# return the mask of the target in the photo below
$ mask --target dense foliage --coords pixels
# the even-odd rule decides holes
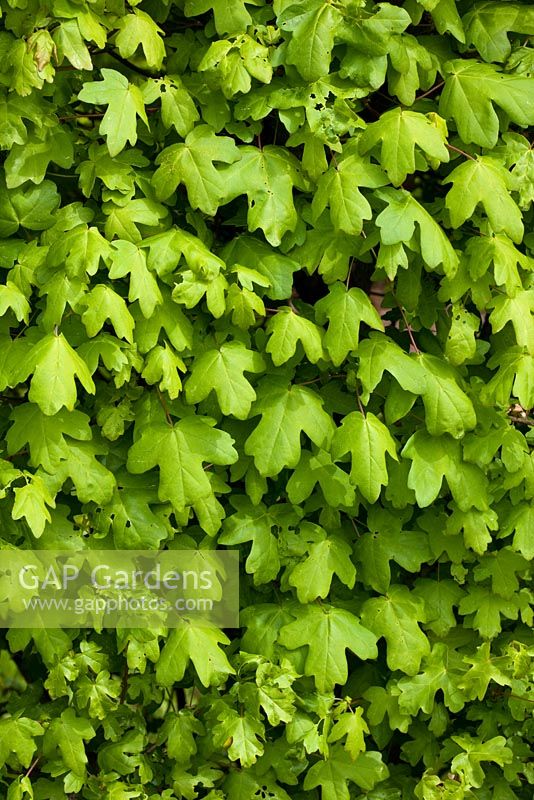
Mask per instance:
[[[488,0],[409,0],[390,4],[350,0],[2,0],[0,144],[4,151],[0,194],[2,455],[1,548],[238,548],[242,555],[242,629],[224,631],[183,621],[178,630],[10,630],[0,649],[0,795],[11,800],[181,799],[346,800],[531,800],[534,772],[531,760],[534,644],[529,580],[534,549],[534,419],[534,233],[534,156],[527,127],[534,124],[534,5]]]

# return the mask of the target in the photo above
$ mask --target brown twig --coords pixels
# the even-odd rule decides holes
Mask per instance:
[[[529,426],[534,427],[534,419],[527,416],[520,415],[514,414],[508,414],[509,418],[514,422],[525,425]]]
[[[82,113],[69,115],[58,117],[59,122],[69,121],[71,120],[87,118],[103,118],[106,112],[103,112]],[[145,110],[148,113],[153,113],[159,111],[159,107],[146,107]]]

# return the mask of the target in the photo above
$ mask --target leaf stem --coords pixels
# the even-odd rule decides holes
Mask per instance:
[[[356,385],[355,389],[357,401],[360,412],[365,419],[366,415],[366,412],[364,407],[362,403],[361,402],[360,395],[357,387]]]
[[[406,316],[405,311],[400,304],[398,306],[404,321],[405,325],[412,347],[417,354],[420,354],[420,351],[414,338],[413,335],[412,327],[408,321]]]
[[[420,100],[430,95],[442,87],[445,83],[445,81],[443,80],[421,95],[416,97],[415,100],[416,101]]]
[[[287,301],[288,306],[289,306],[293,313],[294,313],[297,315],[299,315],[299,313],[294,304],[291,298],[290,297]]]
[[[160,402],[165,413],[166,419],[170,427],[173,427],[173,424],[171,416],[164,398],[158,386],[156,389],[158,396]]]
[[[454,151],[462,155],[468,159],[471,160],[476,161],[477,159],[465,151],[458,148],[448,143],[446,143],[446,147],[449,149]]]
[[[349,289],[349,285],[353,266],[354,264],[354,258],[352,257],[350,261],[346,283],[345,285],[347,290]]]
[[[39,762],[41,758],[41,756],[37,756],[28,769],[25,774],[25,777],[29,777]]]

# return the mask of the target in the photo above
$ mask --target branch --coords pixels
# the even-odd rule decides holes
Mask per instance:
[[[515,423],[526,425],[534,428],[534,418],[529,417],[525,414],[508,413],[509,418]]]

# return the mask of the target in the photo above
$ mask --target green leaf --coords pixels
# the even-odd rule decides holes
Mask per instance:
[[[510,405],[510,399],[512,395],[517,397],[523,408],[530,408],[534,399],[534,358],[531,354],[523,352],[523,348],[515,347],[503,352],[496,352],[488,362],[490,368],[500,367],[497,372],[482,391],[482,396],[485,401],[489,399],[502,407]]]
[[[518,611],[518,602],[517,595],[512,598],[504,598],[494,594],[489,587],[476,586],[470,589],[469,593],[460,601],[459,612],[463,615],[474,614],[472,625],[480,632],[482,638],[492,639],[502,630],[501,615],[509,619],[517,619]]]
[[[437,30],[441,34],[449,32],[461,43],[465,43],[465,33],[463,27],[462,21],[459,15],[455,0],[438,0],[437,4],[433,0],[425,1],[425,3],[420,3],[429,9]]]
[[[512,508],[510,513],[504,521],[502,528],[502,534],[506,536],[515,530],[513,541],[513,548],[520,553],[527,559],[532,559],[534,556],[534,505],[531,503],[521,503],[516,507]]]
[[[99,82],[85,83],[78,96],[81,101],[88,103],[108,106],[100,125],[100,133],[105,136],[108,149],[111,156],[116,156],[123,150],[127,142],[134,146],[137,141],[137,117],[148,123],[141,91],[136,85],[129,83],[126,77],[113,69],[101,68],[103,80]]]
[[[160,34],[163,32],[149,15],[135,7],[132,14],[127,14],[120,19],[115,43],[122,57],[128,59],[134,55],[138,48],[142,47],[147,64],[151,67],[160,68],[165,55],[165,47]]]
[[[475,568],[473,572],[476,581],[481,581],[487,578],[491,578],[491,583],[493,591],[497,594],[503,597],[508,598],[512,597],[520,588],[518,579],[516,573],[522,572],[528,568],[527,562],[522,556],[510,549],[506,548],[497,553],[488,553]]]
[[[300,461],[291,475],[286,486],[288,497],[292,502],[298,504],[310,496],[314,488],[318,482],[327,503],[336,506],[352,506],[355,498],[355,490],[347,473],[333,462],[330,454],[320,448],[317,453],[312,454],[302,450]]]
[[[472,9],[464,16],[462,21],[465,29],[467,44],[473,45],[486,62],[504,62],[510,54],[512,48],[508,37],[511,32],[526,34],[534,34],[534,8],[517,3],[491,2],[477,2]]]
[[[291,650],[304,646],[308,647],[304,673],[314,677],[317,688],[321,692],[332,690],[335,684],[344,684],[348,675],[345,651],[349,649],[363,660],[377,658],[376,638],[370,630],[362,626],[356,617],[348,611],[330,606],[309,605],[299,611],[296,620],[281,629],[278,641],[285,647]]]
[[[341,738],[346,737],[344,748],[349,754],[354,761],[361,752],[365,752],[365,745],[364,734],[369,733],[369,729],[363,717],[363,708],[358,707],[341,715],[336,722],[329,736],[329,742],[339,741]]]
[[[253,575],[255,584],[262,584],[276,579],[280,569],[280,562],[278,541],[273,532],[282,523],[285,510],[283,506],[275,507],[269,509],[262,503],[253,506],[248,498],[235,498],[234,505],[238,508],[237,513],[228,516],[224,523],[224,529],[218,540],[221,545],[233,545],[251,541],[252,546],[245,563],[246,572]]]
[[[355,581],[356,571],[350,559],[352,548],[342,539],[336,536],[330,536],[322,541],[311,545],[308,556],[293,568],[289,577],[289,584],[297,588],[297,595],[300,603],[307,603],[319,597],[324,598],[328,595],[334,574],[338,576],[339,580],[347,586],[352,589]]]
[[[414,490],[417,502],[420,507],[427,507],[436,499],[441,489],[444,476],[456,502],[463,511],[468,511],[473,507],[483,511],[487,510],[487,486],[483,471],[475,465],[463,462],[459,442],[448,435],[437,437],[428,435],[425,431],[416,431],[407,442],[402,452],[402,456],[412,461],[408,478],[408,487]]]
[[[134,321],[123,298],[109,287],[103,284],[99,284],[83,297],[82,303],[86,308],[82,315],[82,320],[86,328],[89,337],[95,336],[103,327],[107,319],[111,322],[117,336],[131,343],[133,342],[133,335]]]
[[[273,363],[277,366],[287,362],[295,353],[299,340],[307,357],[310,362],[315,363],[325,356],[322,344],[322,330],[312,322],[289,308],[282,307],[272,316],[267,324],[267,331],[270,335],[266,350],[271,356]]]
[[[7,763],[19,763],[25,768],[29,768],[33,755],[37,748],[35,737],[42,735],[44,730],[40,723],[33,719],[22,716],[8,716],[0,719],[0,766],[2,767]]]
[[[477,697],[480,701],[485,697],[490,681],[493,681],[501,686],[510,685],[511,678],[504,674],[501,668],[505,659],[492,657],[489,641],[484,643],[478,647],[475,653],[464,656],[464,662],[471,665],[469,669],[462,678],[459,684],[460,689],[471,698]]]
[[[206,13],[209,9],[213,9],[216,30],[221,35],[229,35],[244,32],[251,22],[251,17],[246,8],[246,0],[236,0],[230,5],[224,0],[186,0],[185,7],[185,13],[188,17],[200,15]]]
[[[258,757],[264,753],[263,745],[258,741],[258,737],[263,737],[265,733],[263,726],[259,721],[248,715],[239,714],[235,710],[225,708],[218,717],[220,723],[214,731],[223,730],[225,740],[230,739],[231,743],[228,749],[228,757],[233,761],[239,760],[243,768],[249,767],[256,762]]]
[[[512,750],[506,746],[506,739],[502,736],[496,736],[486,741],[482,741],[469,735],[455,735],[450,738],[464,751],[454,757],[451,763],[451,770],[459,772],[471,786],[478,787],[482,786],[484,779],[484,773],[480,765],[481,761],[491,761],[502,767],[506,764],[511,763],[513,755]]]
[[[240,621],[247,628],[242,641],[244,652],[256,652],[263,655],[267,658],[272,658],[280,629],[294,619],[286,606],[267,603],[248,607],[243,610],[240,617]]]
[[[82,70],[93,70],[93,65],[89,51],[83,39],[77,19],[68,20],[62,21],[54,32],[53,36],[55,44],[57,48],[60,62],[65,56],[75,69]]]
[[[213,130],[207,125],[197,125],[187,136],[184,143],[175,144],[164,149],[156,159],[158,167],[153,176],[153,183],[158,199],[167,200],[180,184],[186,185],[188,199],[193,208],[197,208],[210,216],[214,215],[226,194],[227,187],[221,171],[214,164],[221,163],[231,164],[239,158],[239,151],[231,138],[224,136],[216,136]]]
[[[386,184],[387,180],[381,169],[354,155],[344,158],[340,163],[330,167],[318,180],[317,189],[312,202],[312,212],[315,221],[328,205],[330,209],[330,217],[335,231],[355,235],[361,234],[364,221],[372,218],[372,210],[368,201],[360,191],[359,187],[375,188]]]
[[[177,304],[172,302],[167,292],[162,292],[162,303],[158,305],[158,313],[145,317],[140,308],[135,315],[135,340],[141,353],[149,352],[157,343],[160,336],[164,334],[175,350],[181,352],[190,347],[192,343],[192,324]],[[147,295],[143,295],[143,307],[145,307]],[[147,297],[153,302],[150,292]],[[148,312],[150,306],[144,309]],[[142,268],[141,262],[140,274]]]
[[[460,388],[457,381],[457,374],[454,369],[435,356],[421,354],[418,358],[426,373],[426,388],[422,394],[425,411],[425,422],[428,432],[435,436],[445,433],[449,433],[455,438],[461,438],[466,431],[476,426],[476,414],[471,400]]]
[[[114,543],[117,548],[128,549],[156,549],[168,535],[168,529],[165,524],[164,516],[159,514],[157,508],[152,508],[157,502],[157,494],[154,488],[133,484],[134,479],[130,476],[127,480],[122,479],[120,484],[127,484],[123,487],[114,488],[113,495],[109,503],[105,505],[99,518],[99,530],[106,531],[111,527]]]
[[[272,299],[280,300],[290,298],[292,288],[292,275],[299,267],[297,262],[261,241],[250,236],[241,236],[233,239],[223,251],[223,257],[229,267],[235,264],[253,269],[261,274],[269,283],[269,287],[265,290],[265,294]]]
[[[242,343],[237,341],[222,344],[220,349],[207,351],[196,358],[186,385],[186,395],[188,403],[197,403],[206,398],[212,390],[215,391],[222,412],[226,415],[232,414],[239,419],[247,419],[252,403],[256,398],[256,394],[250,383],[244,376],[244,372],[262,372],[265,367],[262,357],[257,353],[247,349]]]
[[[19,322],[23,321],[27,323],[30,307],[28,301],[16,284],[9,280],[4,284],[0,285],[0,316],[4,316],[9,308],[14,312],[16,318]]]
[[[459,304],[453,304],[451,311],[451,326],[448,333],[445,348],[445,353],[449,362],[455,366],[461,365],[466,361],[472,360],[476,353],[476,340],[475,335],[478,331],[480,326],[480,318],[469,312]]]
[[[504,295],[498,296],[491,302],[493,309],[490,316],[491,327],[495,333],[503,329],[507,323],[511,322],[515,333],[517,344],[526,348],[530,354],[534,355],[534,289],[526,291],[519,291],[512,298]]]
[[[5,170],[6,184],[8,188],[16,188],[29,180],[36,184],[41,184],[52,161],[61,168],[68,169],[73,163],[73,145],[71,136],[65,131],[59,130],[43,139],[30,140],[22,145],[13,145],[5,162]]]
[[[256,313],[260,316],[265,316],[265,307],[263,301],[253,292],[247,289],[240,289],[235,283],[229,287],[226,302],[226,312],[232,312],[231,322],[241,329],[246,330],[256,323]]]
[[[65,435],[77,440],[88,441],[92,436],[88,416],[77,410],[68,412],[60,409],[54,416],[45,415],[38,406],[31,403],[26,403],[14,408],[9,418],[14,422],[7,432],[6,440],[8,453],[14,454],[23,449],[25,445],[29,445],[30,455],[30,464],[35,467],[41,466],[51,474],[68,451],[69,445]]]
[[[372,413],[368,411],[365,415],[360,411],[355,411],[345,416],[333,439],[332,446],[333,457],[337,459],[350,451],[352,462],[350,478],[367,501],[375,502],[380,495],[381,487],[388,484],[388,475],[386,465],[386,453],[396,460],[396,444],[387,427]]]
[[[287,50],[287,57],[288,63],[296,65],[302,77],[307,81],[314,81],[328,74],[333,50],[336,28],[343,19],[339,9],[321,0],[313,0],[313,3],[292,5],[287,8],[282,18],[278,18],[278,23],[283,30],[292,31]]]
[[[376,223],[380,229],[380,237],[383,244],[392,245],[402,242],[409,243],[414,235],[416,223],[419,230],[419,243],[421,255],[425,263],[433,270],[441,265],[446,275],[454,275],[458,265],[458,258],[450,242],[441,228],[428,211],[411,195],[405,190],[383,189],[376,192],[379,197],[387,202],[387,207],[376,217]]]
[[[237,454],[232,445],[233,440],[228,433],[213,428],[214,421],[206,417],[188,416],[172,425],[162,422],[152,422],[142,428],[140,435],[128,452],[127,469],[134,474],[142,474],[158,465],[160,478],[158,495],[161,501],[170,501],[175,509],[179,512],[213,495],[213,489],[203,466],[204,461],[223,465],[233,463],[237,458]]]
[[[411,105],[415,102],[417,90],[422,86],[431,85],[434,81],[437,64],[432,52],[425,47],[413,36],[407,34],[391,37],[389,45],[388,91],[397,96],[403,105]]]
[[[336,282],[329,290],[329,294],[315,304],[317,321],[322,324],[328,320],[328,326],[324,339],[324,344],[330,355],[335,366],[339,366],[348,354],[358,348],[360,326],[362,322],[377,330],[383,330],[383,324],[379,315],[367,296],[361,289],[355,288],[347,290],[341,282]]]
[[[458,228],[473,215],[478,204],[482,204],[494,231],[506,233],[515,243],[522,242],[524,229],[521,217],[521,212],[509,194],[509,190],[514,184],[509,172],[497,161],[487,156],[480,156],[475,160],[469,159],[453,170],[444,182],[453,184],[446,197],[445,203],[449,210],[452,226]]]
[[[0,179],[0,236],[5,237],[10,236],[18,230],[20,226],[29,230],[40,231],[45,230],[53,225],[55,220],[53,215],[60,203],[60,197],[57,191],[55,184],[50,181],[44,181],[38,186],[32,186],[28,188],[19,188],[8,192]]]
[[[304,783],[305,791],[320,786],[322,800],[349,800],[351,796],[348,787],[349,780],[364,790],[370,790],[378,783],[384,780],[388,774],[387,768],[382,761],[380,753],[373,751],[361,754],[357,757],[356,761],[352,761],[340,745],[333,747],[327,759],[318,761],[308,770]]]
[[[426,374],[416,356],[405,352],[391,339],[382,334],[371,332],[368,338],[361,342],[358,348],[359,365],[358,370],[358,376],[365,390],[362,396],[362,402],[367,403],[371,394],[382,379],[384,371],[389,372],[404,390],[415,394],[424,392],[426,388]]]
[[[513,296],[518,288],[522,288],[522,281],[517,267],[519,266],[525,270],[531,270],[532,264],[529,257],[517,249],[507,236],[501,234],[489,236],[474,237],[469,240],[466,247],[467,265],[470,274],[475,280],[485,275],[491,264],[493,264],[493,271],[496,282],[500,285],[505,285],[508,295]]]
[[[160,732],[161,738],[165,740],[167,744],[167,751],[170,757],[178,762],[188,764],[197,751],[197,746],[194,734],[200,734],[204,733],[204,727],[200,721],[196,718],[190,710],[186,709],[182,709],[177,714],[167,717],[164,722]]]
[[[142,237],[139,226],[157,227],[160,221],[167,213],[164,206],[151,199],[139,198],[129,201],[118,195],[114,195],[110,201],[104,203],[102,209],[106,216],[105,233],[110,240],[116,237],[133,242],[139,242]]]
[[[84,717],[77,716],[72,708],[68,708],[58,716],[52,719],[45,733],[43,744],[43,751],[46,757],[53,757],[59,753],[65,768],[72,771],[77,777],[83,777],[88,759],[85,751],[84,742],[91,739],[95,736],[95,731],[89,720]]]
[[[158,383],[159,387],[161,391],[166,391],[171,399],[176,398],[181,390],[182,385],[178,370],[185,372],[186,368],[181,358],[165,342],[165,346],[157,346],[150,351],[147,357],[145,366],[141,374],[148,384],[152,385]]]
[[[28,366],[33,372],[28,398],[32,403],[36,403],[45,414],[52,416],[65,407],[71,412],[77,400],[77,393],[75,379],[77,377],[84,389],[91,394],[95,394],[95,386],[86,363],[69,344],[62,333],[58,334],[52,333],[43,337],[31,350],[28,357]]]
[[[429,629],[439,637],[444,637],[456,624],[456,619],[452,608],[458,605],[459,600],[463,597],[464,593],[460,586],[453,581],[447,579],[438,581],[424,578],[418,578],[415,585],[414,595],[421,598],[424,602],[426,617],[425,628]]]
[[[98,763],[102,770],[112,774],[127,775],[133,772],[142,763],[140,756],[145,743],[145,738],[142,731],[130,730],[117,741],[108,743],[101,748],[98,754]]]
[[[157,305],[161,304],[163,300],[156,278],[148,268],[145,250],[128,241],[119,240],[114,242],[111,257],[112,264],[109,271],[109,276],[113,279],[124,277],[130,273],[128,298],[131,302],[138,300],[143,316],[147,319],[152,316]],[[121,312],[121,321],[124,326],[124,316]]]
[[[488,148],[494,147],[497,141],[499,132],[499,119],[494,105],[503,110],[513,122],[520,126],[525,127],[534,123],[534,88],[529,78],[514,74],[503,74],[493,65],[479,63],[473,59],[458,59],[447,62],[445,69],[446,80],[439,104],[439,114],[446,119],[453,119],[463,142],[476,144]]]
[[[461,657],[447,648],[446,644],[438,643],[433,646],[431,654],[425,657],[422,671],[414,677],[404,677],[397,682],[400,690],[399,707],[402,712],[415,716],[420,709],[427,714],[431,714],[435,706],[435,695],[440,689],[443,694],[445,705],[454,713],[459,711],[465,706],[465,697],[457,685],[463,670],[463,661]]]
[[[371,14],[364,7],[352,8],[344,21],[341,33],[343,40],[351,44],[357,52],[370,56],[383,55],[387,54],[393,34],[402,34],[412,22],[406,9],[397,7],[390,4],[378,5],[376,12]]]
[[[361,618],[364,625],[378,637],[385,637],[387,644],[387,664],[392,671],[398,669],[409,675],[414,675],[418,672],[422,658],[430,652],[430,646],[427,638],[419,626],[419,622],[426,620],[422,602],[404,586],[394,585],[389,588],[386,597],[367,599],[362,608]]]
[[[285,467],[294,467],[298,464],[301,452],[300,435],[302,430],[318,447],[328,446],[334,431],[333,419],[323,410],[323,403],[319,395],[306,387],[292,385],[288,389],[287,382],[282,378],[274,380],[262,381],[257,392],[257,399],[252,406],[251,417],[261,414],[262,419],[245,442],[245,453],[254,457],[254,462],[260,474],[269,477],[277,474]]]
[[[385,594],[388,590],[391,580],[390,560],[394,561],[406,570],[414,572],[420,569],[422,564],[430,560],[431,554],[426,535],[420,531],[404,531],[400,520],[388,518],[385,514],[376,513],[377,518],[369,523],[373,530],[362,534],[355,546],[355,553],[358,565],[358,573],[364,583],[368,584],[376,591]]]
[[[159,86],[161,105],[161,115],[163,123],[167,128],[173,127],[180,136],[185,137],[191,132],[195,124],[199,119],[198,112],[191,96],[177,75],[160,80]]]
[[[94,681],[86,677],[82,678],[79,682],[79,686],[76,695],[79,707],[84,708],[88,707],[91,717],[99,719],[104,719],[109,712],[114,708],[114,701],[120,696],[120,683],[116,677],[111,677],[107,670],[103,670],[99,672]]]
[[[205,623],[194,622],[185,619],[179,621],[178,626],[171,631],[164,646],[156,666],[156,678],[164,686],[171,686],[178,681],[182,680],[187,666],[191,661],[203,686],[208,686],[219,681],[222,676],[235,673],[219,644],[228,644],[229,640],[226,635],[215,627]]]
[[[261,229],[269,243],[274,246],[279,245],[284,234],[295,229],[297,222],[297,214],[293,199],[293,186],[303,190],[307,189],[308,185],[297,159],[283,148],[272,145],[267,145],[261,149],[250,146],[239,147],[239,160],[234,159],[231,166],[223,171],[222,176],[225,188],[224,202],[228,202],[242,194],[246,194],[248,199],[247,225],[250,232]]]
[[[58,465],[55,472],[55,478],[61,486],[68,477],[73,481],[79,499],[83,502],[105,503],[109,501],[113,492],[114,482],[114,476],[99,460],[95,457],[106,452],[106,448],[92,442],[78,442],[72,441],[64,458]]]
[[[418,147],[425,155],[430,164],[449,161],[449,153],[446,147],[446,127],[439,124],[439,117],[435,123],[432,115],[425,115],[398,107],[381,115],[380,119],[368,126],[359,140],[360,151],[365,154],[381,142],[380,162],[394,186],[400,186],[408,175],[416,172],[416,157],[415,148]]]

